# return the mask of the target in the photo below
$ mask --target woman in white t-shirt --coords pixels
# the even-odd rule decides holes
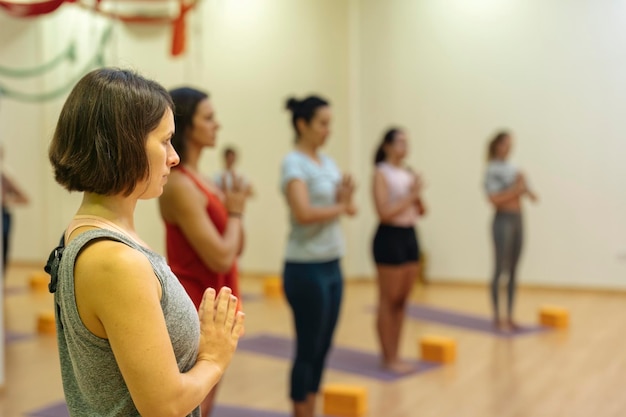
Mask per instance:
[[[484,188],[495,213],[492,225],[492,235],[494,247],[494,270],[491,285],[491,294],[494,316],[494,327],[499,330],[516,330],[518,326],[513,319],[513,308],[517,284],[516,279],[516,272],[521,253],[523,240],[523,227],[521,209],[522,197],[527,196],[534,202],[538,199],[528,186],[525,176],[514,166],[508,160],[512,145],[512,136],[507,132],[503,131],[496,134],[490,141],[488,147],[488,165],[485,173]],[[506,319],[502,320],[500,309],[500,278],[504,273],[508,274]]]
[[[283,276],[285,294],[292,310],[297,340],[295,356],[291,374],[290,398],[293,402],[294,417],[313,417],[316,395],[319,389],[326,357],[330,348],[335,327],[338,319],[343,289],[343,279],[339,262],[345,250],[339,220],[344,215],[353,216],[356,212],[352,199],[354,184],[350,176],[342,175],[332,159],[320,152],[329,135],[332,115],[328,102],[313,95],[303,100],[289,99],[286,107],[292,112],[292,122],[296,135],[295,149],[283,159],[281,173],[281,189],[285,196],[290,211],[290,231],[286,249]]]

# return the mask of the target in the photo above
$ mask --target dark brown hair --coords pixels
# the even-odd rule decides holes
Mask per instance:
[[[397,134],[403,130],[396,128],[391,128],[386,131],[383,137],[381,142],[379,145],[375,154],[374,163],[375,165],[385,160],[386,158],[385,146],[393,143],[395,139]]]
[[[487,159],[490,161],[497,157],[496,153],[499,145],[507,138],[510,136],[509,131],[499,131],[490,141],[488,145]]]
[[[317,111],[319,108],[329,106],[329,102],[323,98],[313,95],[302,100],[298,100],[292,97],[287,100],[286,107],[292,114],[292,125],[298,138],[300,134],[298,130],[297,121],[302,118],[309,125],[315,116]]]
[[[186,162],[186,145],[187,141],[186,137],[188,130],[193,127],[193,118],[196,112],[199,103],[204,100],[209,98],[208,94],[195,88],[187,87],[181,87],[169,91],[175,106],[174,118],[176,129],[175,133],[172,139],[172,144],[179,156],[181,163]]]
[[[149,133],[157,128],[167,109],[174,108],[170,96],[161,85],[132,71],[112,68],[101,68],[88,73],[78,82],[69,95],[61,111],[53,138],[49,148],[49,159],[53,167],[56,181],[69,191],[84,191],[102,195],[131,194],[139,181],[150,176],[145,144]]]
[[[223,153],[223,157],[226,158],[230,155],[236,156],[237,154],[237,152],[235,148],[231,146],[227,146],[229,147],[224,148]]]

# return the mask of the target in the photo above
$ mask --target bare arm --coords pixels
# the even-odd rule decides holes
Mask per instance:
[[[27,195],[18,185],[12,178],[8,176],[4,173],[2,173],[2,194],[3,199],[9,203],[18,204],[28,204],[29,200]]]
[[[310,224],[324,222],[332,220],[338,217],[346,212],[348,204],[345,202],[338,202],[331,206],[319,207],[311,206],[307,186],[302,180],[294,179],[287,184],[286,193],[289,206],[297,222],[301,224]]]
[[[417,211],[420,216],[425,216],[428,211],[425,205],[423,198],[419,197],[415,202],[415,206]]]
[[[498,193],[489,194],[489,199],[491,203],[495,206],[499,206],[507,203],[511,201],[519,198],[522,193],[518,186],[514,185],[503,191]]]
[[[518,174],[518,175],[513,185],[504,190],[500,192],[489,194],[489,199],[493,205],[497,207],[514,201],[519,199],[521,195],[523,195],[526,189],[524,178],[522,174]]]
[[[175,178],[170,177],[170,182],[159,199],[159,203],[162,215],[169,221],[179,226],[183,233],[203,262],[209,269],[219,272],[227,272],[234,262],[240,247],[240,240],[242,233],[241,218],[229,216],[224,235],[220,234],[206,213],[206,202],[205,197],[195,186],[191,181],[184,177],[179,176]]]
[[[373,193],[374,201],[377,213],[381,222],[385,223],[389,221],[404,210],[416,203],[416,195],[411,194],[395,202],[390,202],[389,199],[388,188],[383,174],[377,170],[374,175],[373,188]]]
[[[75,269],[76,300],[82,321],[94,334],[108,339],[120,370],[135,405],[142,416],[151,417],[183,416],[191,412],[218,382],[229,363],[243,328],[243,317],[234,315],[235,303],[229,304],[229,294],[222,295],[214,317],[213,290],[206,292],[200,312],[201,332],[198,360],[188,372],[180,373],[160,305],[161,288],[149,262],[143,254],[118,242],[99,241],[86,248],[78,258]]]

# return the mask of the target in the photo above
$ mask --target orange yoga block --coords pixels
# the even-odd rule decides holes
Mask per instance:
[[[420,341],[421,356],[423,360],[427,361],[445,363],[453,363],[456,359],[456,342],[454,339],[446,337],[433,335],[428,335],[423,337]]]
[[[29,279],[29,283],[30,287],[33,291],[42,292],[48,292],[48,285],[50,281],[50,275],[43,271],[34,272],[30,275]]]
[[[569,313],[567,309],[561,307],[553,306],[545,306],[540,309],[539,314],[540,323],[544,326],[563,329],[568,327],[569,323]]]
[[[45,334],[55,334],[56,332],[55,316],[54,312],[50,311],[51,312],[43,312],[38,315],[37,320],[37,332]]]
[[[343,417],[361,417],[365,415],[367,411],[367,389],[362,386],[339,384],[326,384],[323,389],[323,414],[328,416]]]
[[[281,276],[266,276],[263,283],[264,294],[269,297],[281,297],[283,294],[283,284]]]

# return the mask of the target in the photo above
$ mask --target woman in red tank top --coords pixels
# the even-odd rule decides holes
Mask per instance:
[[[246,191],[237,180],[231,189],[224,191],[199,174],[198,165],[202,151],[207,147],[214,147],[219,126],[215,118],[214,110],[207,94],[198,90],[185,87],[170,91],[175,106],[174,117],[176,130],[171,142],[180,157],[180,164],[171,171],[168,183],[159,199],[160,212],[166,226],[166,248],[169,265],[184,287],[197,308],[205,289],[210,286],[218,290],[224,286],[230,287],[239,299],[238,279],[236,259],[243,247],[243,232],[241,220],[245,205]],[[203,417],[210,416],[215,389],[207,397],[201,407]]]

